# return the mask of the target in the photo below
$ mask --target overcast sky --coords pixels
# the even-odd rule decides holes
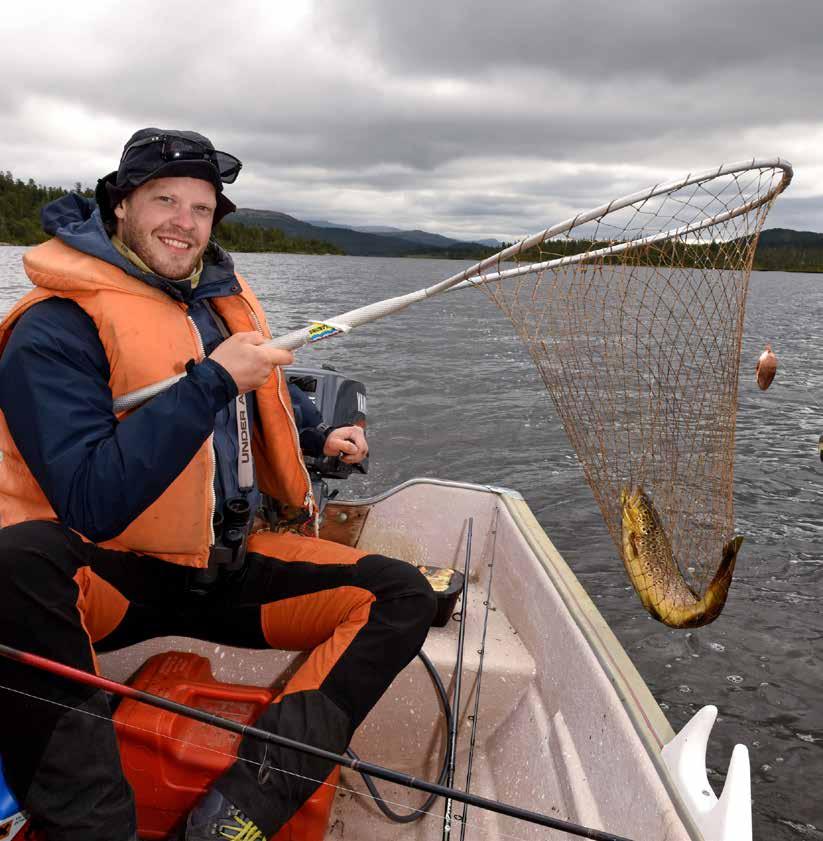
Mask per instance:
[[[124,142],[134,130],[148,126],[198,130],[245,162],[242,174],[226,193],[240,206],[279,210],[301,218],[424,229],[464,238],[514,238],[629,192],[697,170],[752,157],[784,157],[795,166],[794,183],[774,207],[766,225],[823,232],[823,0],[622,0],[301,0],[191,4],[160,2],[26,2],[4,5],[0,61],[0,168],[45,184],[91,184],[116,167]]]

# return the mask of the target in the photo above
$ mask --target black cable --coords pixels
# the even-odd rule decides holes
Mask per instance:
[[[446,722],[446,740],[443,763],[440,774],[437,781],[439,785],[443,784],[448,773],[448,763],[451,745],[451,731],[452,713],[445,687],[433,663],[424,652],[420,651],[418,655],[424,664],[439,695]],[[377,806],[384,815],[391,820],[398,823],[411,823],[418,820],[430,810],[438,795],[431,794],[419,808],[407,814],[401,814],[393,811],[380,794],[373,779],[366,772],[361,772],[364,781]],[[352,749],[348,747],[346,754],[356,760],[360,759]]]

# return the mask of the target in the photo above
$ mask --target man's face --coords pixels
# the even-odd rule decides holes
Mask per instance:
[[[117,236],[139,256],[153,272],[168,279],[177,280],[188,277],[198,264],[208,244],[216,203],[215,187],[205,180],[186,177],[173,177],[150,180],[136,189],[114,209],[117,222]]]

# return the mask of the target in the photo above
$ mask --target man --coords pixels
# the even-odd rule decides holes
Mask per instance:
[[[316,513],[281,365],[292,362],[292,353],[268,347],[265,314],[228,255],[210,237],[214,224],[235,208],[222,191],[238,174],[241,162],[196,133],[148,128],[129,139],[117,170],[99,181],[95,205],[74,193],[44,208],[44,228],[54,238],[26,253],[23,264],[36,289],[15,305],[0,327],[0,588],[0,641],[92,671],[95,651],[110,651],[154,636],[179,635],[256,648],[314,649],[274,704],[261,715],[258,726],[340,753],[385,688],[421,647],[434,613],[433,593],[415,567],[262,523],[287,516],[305,531]],[[132,795],[122,773],[105,694],[0,660],[0,685],[17,691],[0,693],[0,752],[8,784],[51,841],[129,841],[137,836]],[[243,740],[237,761],[188,817],[186,841],[228,837],[254,841],[272,836],[333,770],[329,763]],[[322,451],[356,464],[368,452],[362,429],[348,427],[301,436]],[[137,409],[115,417],[112,399],[185,370],[188,376]],[[221,537],[221,512],[243,521]],[[273,771],[258,777],[261,762]]]

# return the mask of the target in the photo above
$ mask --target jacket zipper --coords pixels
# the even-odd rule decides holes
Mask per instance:
[[[278,398],[286,416],[289,420],[298,460],[302,470],[307,490],[303,504],[311,519],[315,510],[315,503],[311,486],[311,480],[303,459],[299,441],[299,435],[293,414],[285,405],[281,391],[281,368],[277,365],[277,390]],[[241,299],[248,308],[250,316],[258,331],[265,336],[264,332],[257,316],[250,304],[240,295]]]
[[[214,432],[209,437],[209,457],[210,479],[209,483],[210,497],[210,514],[208,522],[209,534],[209,546],[215,545],[215,535],[213,526],[216,507],[216,494],[214,488],[214,482],[216,471],[216,457],[214,451]],[[201,336],[193,318],[187,314],[187,318],[189,322],[195,338],[200,358],[198,361],[205,359],[205,350]]]
[[[284,412],[289,419],[299,463],[301,467],[306,485],[307,490],[303,504],[310,518],[314,515],[315,505],[312,489],[310,477],[304,462],[299,441],[299,435],[293,414],[285,405],[280,390],[282,373],[280,367],[276,368],[278,397],[283,408]]]

